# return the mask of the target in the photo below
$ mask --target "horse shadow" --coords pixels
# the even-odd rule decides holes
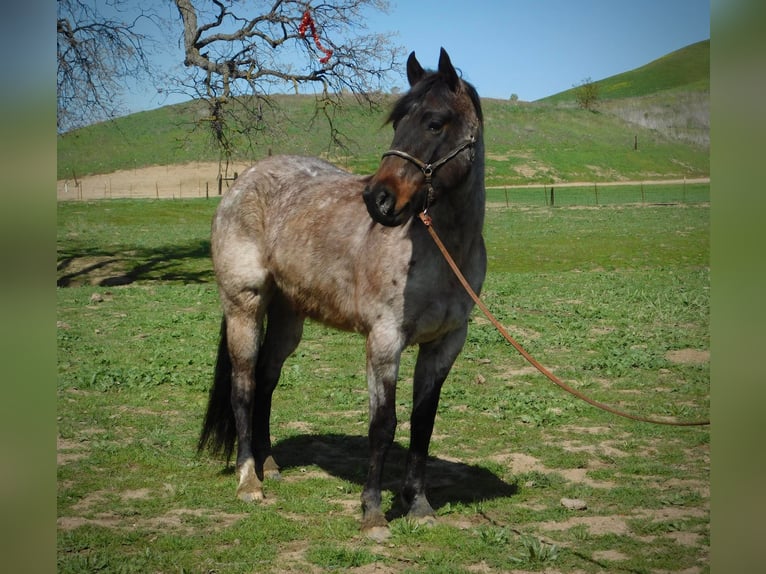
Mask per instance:
[[[367,478],[368,458],[368,437],[339,434],[294,435],[273,445],[273,454],[282,470],[316,465],[332,476],[363,486]],[[429,456],[426,477],[428,497],[433,509],[438,510],[448,504],[471,504],[493,499],[513,496],[519,491],[516,483],[507,483],[487,468],[479,466]],[[383,477],[382,488],[399,494],[406,466],[407,447],[395,442],[388,453]],[[397,495],[393,506],[387,514],[388,521],[399,518],[407,512]]]

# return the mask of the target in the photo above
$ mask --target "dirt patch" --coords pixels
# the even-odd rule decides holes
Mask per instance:
[[[57,181],[57,197],[58,201],[121,198],[194,198],[218,195],[218,164],[214,162],[192,162],[194,163],[164,166],[153,166],[132,170],[121,170],[108,174],[94,175]],[[227,175],[240,174],[251,164],[247,163],[230,164]],[[223,180],[222,190],[226,190],[233,182]]]
[[[538,472],[544,474],[557,474],[570,482],[581,484],[595,488],[613,488],[617,485],[608,481],[598,481],[586,476],[591,468],[561,469],[551,469],[542,464],[538,459],[529,455],[522,453],[513,453],[511,454],[503,454],[488,457],[493,461],[509,466],[514,475],[523,474],[534,472]]]
[[[682,349],[678,350],[670,351],[665,354],[665,358],[672,363],[681,364],[704,364],[709,362],[710,358],[710,353],[708,350],[686,349]]]
[[[597,561],[601,561],[605,560],[612,561],[620,561],[627,560],[629,557],[622,553],[618,551],[614,550],[607,550],[603,551],[598,551],[593,553],[593,559]]]
[[[67,282],[67,286],[81,286],[86,283],[90,285],[100,285],[114,277],[124,277],[128,271],[128,266],[125,260],[112,256],[81,256],[69,258],[58,263],[57,270],[60,276],[77,278]],[[120,284],[115,281],[114,285]]]
[[[119,492],[108,490],[98,490],[88,494],[70,508],[75,515],[59,517],[57,521],[58,528],[62,530],[73,530],[82,526],[91,525],[114,529],[137,529],[159,531],[174,530],[190,534],[200,529],[199,521],[190,519],[205,518],[211,523],[207,528],[212,531],[217,531],[230,526],[247,515],[211,511],[207,509],[196,509],[178,508],[169,510],[163,514],[151,517],[141,517],[132,513],[125,515],[112,511],[97,512],[98,508],[108,507],[115,497],[124,503],[134,501],[147,500],[156,495],[151,489],[143,488]]]
[[[536,526],[545,531],[552,532],[565,531],[577,526],[585,526],[588,530],[589,534],[595,536],[601,536],[610,534],[621,535],[630,535],[630,529],[624,517],[618,516],[578,516],[562,521],[560,520],[537,523]]]
[[[81,459],[86,457],[87,453],[83,452],[84,446],[81,442],[59,438],[57,440],[57,465],[64,465]]]

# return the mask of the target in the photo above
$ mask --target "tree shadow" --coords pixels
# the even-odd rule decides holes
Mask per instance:
[[[57,266],[57,287],[67,287],[86,285],[113,286],[127,285],[137,282],[192,283],[206,283],[215,281],[210,260],[210,241],[206,239],[192,242],[185,245],[170,245],[153,248],[123,248],[116,251],[99,248],[74,249],[67,251],[59,252]]]
[[[368,437],[336,434],[314,434],[294,436],[279,442],[273,446],[274,456],[281,468],[286,469],[316,465],[332,476],[361,485],[366,482],[368,462]],[[435,510],[452,503],[468,504],[514,495],[519,491],[516,483],[508,484],[495,474],[484,467],[446,460],[436,457],[428,457],[426,478],[428,498]],[[407,448],[395,442],[388,453],[384,473],[382,488],[396,493],[400,491],[405,469]],[[405,513],[397,496],[393,507],[386,516],[390,520],[400,517]]]

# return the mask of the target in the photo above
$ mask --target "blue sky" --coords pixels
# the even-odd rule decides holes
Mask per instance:
[[[474,84],[482,97],[507,99],[514,93],[523,101],[532,101],[568,89],[588,78],[598,80],[644,65],[657,58],[695,42],[710,38],[710,0],[392,0],[390,14],[373,13],[366,22],[371,31],[391,34],[394,43],[404,47],[407,54],[414,50],[424,67],[436,67],[440,47],[444,47],[465,78]],[[172,98],[160,99],[152,89],[137,89],[124,99],[130,112],[150,109],[178,101]],[[168,57],[181,63],[183,57],[179,46]],[[403,74],[394,85],[407,87]]]

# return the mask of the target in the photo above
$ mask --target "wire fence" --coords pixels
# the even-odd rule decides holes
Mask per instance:
[[[710,180],[695,180],[689,181],[681,180],[668,182],[595,183],[585,184],[560,184],[533,186],[494,186],[487,189],[487,200],[490,204],[511,206],[516,205],[560,207],[575,206],[598,206],[628,204],[661,205],[706,203],[710,201]]]
[[[704,203],[710,201],[710,184],[708,178],[697,179],[635,182],[531,184],[523,185],[495,185],[487,188],[487,202],[495,206],[507,205],[547,206],[551,207],[616,205],[621,204],[683,204]],[[236,179],[237,169],[231,170],[227,176],[220,175],[208,166],[202,164],[198,166],[187,166],[181,169],[156,169],[152,171],[145,170],[57,181],[57,198],[61,201],[135,198],[148,199],[173,199],[214,198],[226,192]],[[241,174],[246,166],[236,166]]]

